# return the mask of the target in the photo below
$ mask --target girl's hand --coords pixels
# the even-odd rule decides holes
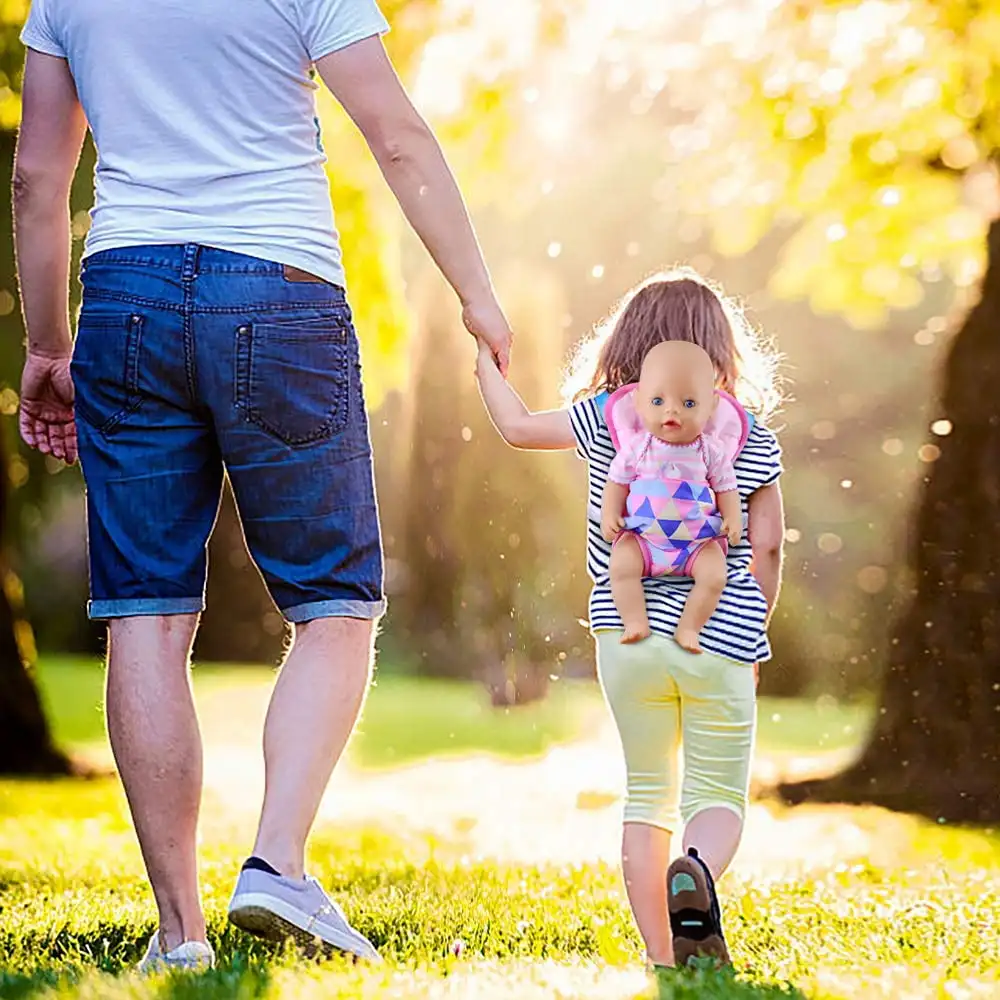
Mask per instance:
[[[483,371],[483,365],[497,367],[496,359],[490,346],[481,338],[477,338],[476,341],[478,350],[476,362],[476,372],[477,376]]]
[[[605,513],[602,517],[601,529],[602,535],[607,542],[612,543],[625,528],[624,517],[620,514],[611,514]]]
[[[493,299],[478,303],[466,303],[463,308],[463,321],[467,330],[476,338],[480,351],[485,343],[496,366],[506,379],[509,363],[511,342],[513,335],[505,317],[497,301]]]

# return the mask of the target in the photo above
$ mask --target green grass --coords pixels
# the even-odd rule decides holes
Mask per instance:
[[[515,710],[493,708],[484,687],[472,683],[409,678],[380,673],[369,695],[362,720],[350,749],[355,762],[368,767],[381,767],[436,756],[480,751],[513,758],[540,754],[553,744],[577,737],[589,713],[602,708],[594,684],[566,682],[553,684],[550,698]],[[105,742],[103,711],[103,669],[99,663],[63,658],[44,659],[37,668],[37,676],[56,739],[62,744],[81,747]],[[199,700],[237,690],[254,692],[263,699],[273,683],[275,671],[267,667],[197,666],[192,675]]]
[[[596,683],[561,681],[552,685],[546,701],[514,709],[493,709],[484,687],[472,683],[413,679],[382,671],[369,696],[361,724],[351,746],[352,759],[367,767],[391,766],[435,756],[479,752],[512,757],[532,756],[579,736],[596,714],[605,711]],[[767,752],[786,753],[838,749],[856,744],[867,727],[871,709],[863,705],[845,705],[826,698],[815,701],[763,698],[759,710],[759,746]],[[99,663],[54,657],[42,661],[36,671],[57,740],[72,747],[104,743],[103,700],[103,672]],[[247,688],[263,694],[273,681],[274,671],[263,667],[198,666],[193,673],[199,697]]]
[[[618,868],[604,864],[534,865],[469,860],[467,844],[437,839],[404,825],[390,830],[322,824],[310,844],[310,866],[387,959],[377,968],[311,960],[293,951],[269,949],[228,928],[223,914],[241,852],[252,837],[252,809],[233,816],[221,800],[207,799],[204,814],[201,879],[212,941],[219,953],[220,967],[205,976],[141,979],[130,972],[154,926],[155,912],[122,792],[114,780],[0,783],[0,997],[39,1000],[184,1000],[306,998],[345,1000],[549,1000],[696,1000],[915,998],[949,1000],[1000,997],[1000,838],[862,810],[827,817],[863,829],[877,847],[864,864],[844,863],[750,881],[734,874],[722,882],[724,912],[736,968],[727,974],[699,968],[648,978]],[[419,681],[382,672],[371,694],[351,755],[369,768],[470,751],[530,758],[553,744],[586,735],[605,710],[595,684],[559,682],[547,702],[512,711],[494,710],[476,685]],[[760,748],[765,753],[798,755],[852,747],[867,724],[867,708],[820,702],[763,700],[760,709]],[[42,663],[39,675],[58,739],[82,749],[104,743],[99,667],[65,659]],[[195,670],[197,696],[208,725],[230,723],[244,736],[263,703],[274,674],[270,670],[214,667]],[[778,824],[774,836],[809,837],[816,828]],[[811,844],[789,843],[790,856],[809,854]],[[402,810],[426,811],[428,803],[415,801]]]
[[[617,870],[604,865],[541,867],[468,862],[443,843],[422,843],[372,830],[322,828],[312,843],[310,865],[387,958],[382,968],[352,967],[339,960],[315,962],[293,952],[269,949],[228,928],[223,917],[238,852],[212,820],[203,847],[202,879],[212,939],[221,959],[218,970],[202,976],[140,980],[129,972],[154,924],[154,911],[121,793],[112,780],[83,783],[0,782],[0,997],[75,1000],[178,998],[423,998],[529,1000],[536,997],[752,1000],[756,998],[997,997],[1000,990],[1000,841],[989,836],[909,821],[905,842],[889,845],[881,862],[823,870],[815,875],[749,883],[730,876],[721,887],[737,972],[731,975],[699,970],[665,975],[657,988],[642,972],[640,947]],[[883,814],[871,813],[863,821],[876,829]]]

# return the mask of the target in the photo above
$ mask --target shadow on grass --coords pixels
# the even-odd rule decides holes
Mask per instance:
[[[241,1000],[255,1000],[267,996],[271,985],[271,972],[267,966],[259,963],[249,963],[241,956],[236,956],[228,966],[200,973],[165,974],[136,985],[134,996],[155,996],[157,1000],[230,1000],[237,997]],[[41,970],[29,975],[12,975],[0,972],[0,997],[4,1000],[24,1000],[52,992],[61,993],[61,988],[72,988],[87,981],[87,995],[99,996],[101,992],[99,977],[109,975],[108,971],[91,969],[85,971],[80,969],[67,971]],[[123,983],[115,991],[116,995],[126,996],[133,995]]]
[[[237,997],[241,1000],[253,1000],[267,996],[271,982],[271,975],[267,966],[257,965],[250,966],[237,961],[228,968],[214,970],[196,975],[180,975],[169,977],[157,993],[157,1000],[230,1000]]]
[[[767,983],[741,977],[732,969],[719,970],[708,964],[684,969],[657,970],[651,991],[640,996],[635,1000],[807,1000],[806,995],[791,983]]]
[[[0,966],[19,968],[18,972],[0,971],[0,1000],[20,1000],[41,995],[58,997],[84,983],[86,996],[101,996],[100,977],[131,977],[147,944],[148,933],[139,933],[135,925],[117,925],[108,921],[86,935],[75,935],[64,928],[55,933],[21,934],[16,941],[4,941],[0,932]],[[226,927],[219,931],[210,927],[209,939],[217,952],[218,967],[204,972],[156,976],[147,989],[142,978],[136,978],[134,989],[123,986],[115,990],[115,997],[155,997],[159,1000],[223,1000],[237,997],[241,1000],[254,1000],[267,994],[270,987],[274,963],[283,961],[295,953],[291,945],[284,946],[250,940]]]
[[[245,1000],[253,1000],[266,996],[271,985],[271,974],[265,966],[234,966],[226,969],[213,969],[208,972],[168,975],[158,978],[154,987],[145,995],[154,996],[159,1000],[232,1000],[233,996]],[[0,972],[0,996],[5,1000],[25,1000],[67,987],[72,988],[86,979],[89,983],[88,996],[100,996],[100,986],[93,980],[102,974],[92,970],[86,973],[58,973],[48,970],[28,976],[14,976]]]
[[[0,998],[7,1000],[19,1000],[50,989],[65,981],[75,981],[75,979],[68,979],[55,971],[45,970],[29,975],[19,975],[0,972]]]

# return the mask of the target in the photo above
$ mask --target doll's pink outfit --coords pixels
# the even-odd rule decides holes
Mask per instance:
[[[714,494],[738,488],[733,464],[749,433],[749,419],[743,407],[732,397],[718,390],[719,405],[701,435],[693,444],[675,445],[661,440],[646,430],[634,406],[635,385],[628,385],[613,393],[605,407],[605,416],[617,453],[609,471],[609,480],[630,487],[626,503],[626,532],[634,534],[644,558],[644,576],[679,575],[690,576],[695,561],[707,544],[720,544],[725,552],[728,547]]]

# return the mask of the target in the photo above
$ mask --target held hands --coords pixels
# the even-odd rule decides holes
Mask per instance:
[[[70,372],[70,355],[51,357],[29,351],[22,376],[19,427],[24,442],[44,453],[71,464],[77,460],[77,439],[74,418],[74,404],[75,394]]]
[[[491,296],[485,299],[463,303],[463,321],[467,331],[477,339],[481,353],[485,345],[494,363],[506,379],[509,365],[511,343],[513,335],[505,316],[495,298]]]

